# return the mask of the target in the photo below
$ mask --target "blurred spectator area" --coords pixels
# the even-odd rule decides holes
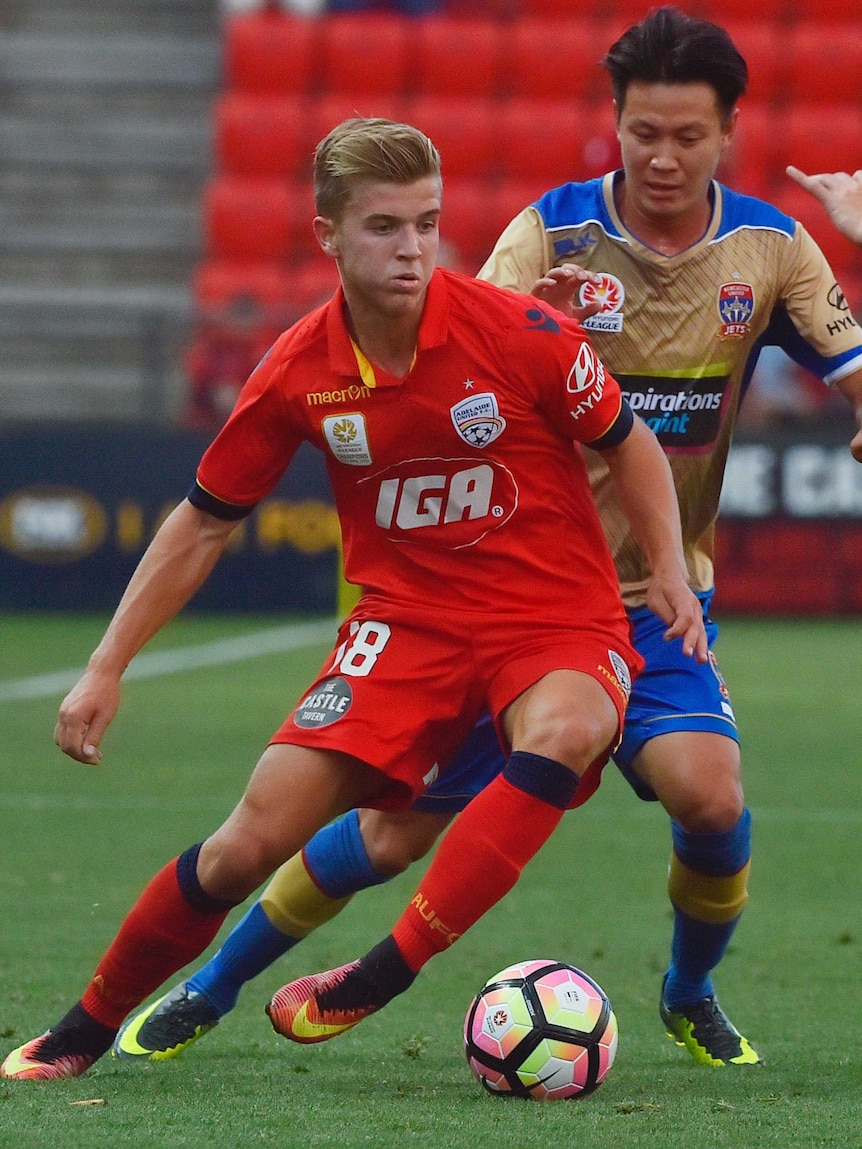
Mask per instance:
[[[467,272],[477,271],[504,225],[548,186],[601,174],[619,162],[609,86],[599,60],[618,35],[651,7],[643,0],[392,0],[368,2],[309,0],[6,0],[0,8],[0,323],[5,353],[0,368],[0,420],[55,419],[174,420],[185,405],[190,348],[228,316],[238,299],[261,310],[263,331],[276,315],[285,324],[328,296],[336,279],[334,265],[319,253],[311,232],[313,146],[335,124],[352,113],[408,119],[427,131],[442,150],[444,177],[444,261]],[[751,91],[743,102],[738,137],[719,176],[740,189],[770,199],[803,222],[826,251],[857,315],[862,304],[862,255],[832,229],[822,209],[783,175],[787,161],[811,171],[862,166],[862,0],[758,0],[679,0],[679,7],[726,25],[751,65]]]
[[[309,225],[313,210],[310,171],[313,146],[332,126],[353,113],[406,119],[427,131],[442,152],[445,187],[442,232],[456,267],[477,271],[506,222],[545,189],[572,178],[586,179],[603,173],[619,161],[607,78],[598,61],[615,38],[650,7],[644,0],[572,4],[570,0],[495,0],[441,4],[433,15],[408,16],[397,11],[398,3],[368,4],[362,12],[301,16],[289,2],[259,5],[237,0],[223,18],[223,84],[213,106],[214,171],[204,193],[203,257],[194,278],[194,296],[202,306],[223,302],[235,278],[237,291],[280,295],[298,313],[319,302],[335,281],[334,270],[318,251]],[[743,102],[738,137],[719,175],[734,187],[767,198],[802,221],[825,250],[855,310],[862,306],[862,254],[833,230],[821,208],[785,177],[784,166],[791,161],[811,172],[862,165],[862,0],[840,0],[822,11],[810,0],[764,0],[760,3],[682,3],[678,6],[727,26],[751,66],[751,89]]]

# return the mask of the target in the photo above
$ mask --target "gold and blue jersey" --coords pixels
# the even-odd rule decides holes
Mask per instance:
[[[507,227],[478,276],[509,289],[528,291],[550,268],[573,262],[600,275],[600,284],[582,284],[575,305],[598,301],[602,310],[584,323],[595,347],[636,411],[656,433],[670,461],[678,494],[687,562],[694,590],[708,591],[713,585],[713,531],[726,461],[738,409],[762,344],[776,343],[830,385],[862,367],[862,333],[824,256],[802,225],[763,201],[736,193],[713,181],[711,189],[713,208],[709,229],[697,243],[671,258],[644,245],[624,226],[614,203],[614,185],[624,174],[618,171],[594,180],[555,187],[522,211]],[[642,605],[648,576],[647,563],[615,498],[606,467],[599,456],[586,449],[591,482],[628,606]]]

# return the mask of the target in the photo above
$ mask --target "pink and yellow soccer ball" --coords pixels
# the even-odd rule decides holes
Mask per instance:
[[[483,1087],[492,1094],[547,1100],[575,1098],[590,1093],[605,1079],[613,1064],[618,1044],[618,1026],[610,1001],[600,986],[582,971],[563,962],[537,959],[511,965],[490,979],[473,1000],[467,1012],[464,1029],[465,1051],[470,1068]]]

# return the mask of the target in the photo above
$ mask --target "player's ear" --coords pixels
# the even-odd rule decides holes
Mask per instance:
[[[341,254],[337,239],[337,227],[333,220],[320,216],[315,216],[312,222],[314,233],[319,245],[325,254],[336,259]]]
[[[735,107],[728,117],[723,126],[722,135],[722,147],[726,149],[732,141],[737,128],[739,117],[739,108]]]

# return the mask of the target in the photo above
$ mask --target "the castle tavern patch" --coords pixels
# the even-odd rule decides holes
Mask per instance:
[[[500,415],[496,396],[492,392],[470,396],[452,407],[450,411],[453,423],[461,438],[471,446],[484,448],[497,439],[506,427],[506,420]]]
[[[297,706],[293,716],[294,724],[303,729],[315,729],[332,725],[346,714],[352,703],[352,690],[350,684],[342,676],[334,676],[314,687]]]

